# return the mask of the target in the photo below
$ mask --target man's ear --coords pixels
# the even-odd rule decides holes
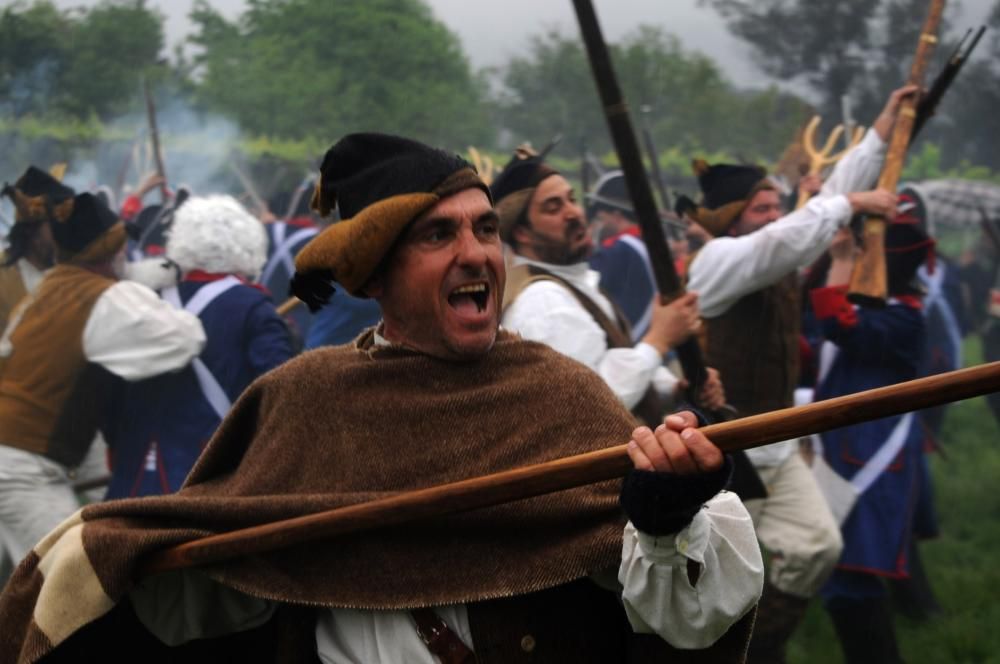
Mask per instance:
[[[512,244],[514,248],[516,248],[530,243],[531,237],[530,229],[528,225],[521,223],[517,223],[512,230],[511,238],[514,242]]]

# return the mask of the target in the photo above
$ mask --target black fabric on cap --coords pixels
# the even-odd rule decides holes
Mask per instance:
[[[29,166],[25,173],[15,183],[14,188],[29,197],[44,196],[54,205],[74,196],[74,190],[64,185],[48,173],[34,166]]]
[[[747,199],[752,189],[766,177],[766,172],[763,168],[756,166],[720,164],[710,166],[698,175],[699,185],[703,194],[703,207],[710,209],[716,209],[730,203]]]
[[[64,222],[57,221],[51,225],[54,240],[60,248],[71,253],[76,253],[81,251],[119,221],[118,216],[104,204],[98,197],[88,193],[83,193],[75,196],[72,212]]]
[[[319,195],[324,204],[331,209],[337,204],[341,219],[349,219],[370,205],[396,195],[418,192],[430,192],[448,177],[460,169],[473,167],[458,155],[427,146],[411,139],[380,133],[357,133],[346,136],[327,151],[320,168],[321,176]]]
[[[515,192],[535,187],[544,179],[557,173],[553,168],[547,165],[542,157],[536,156],[524,158],[515,155],[493,181],[490,188],[495,202],[499,203],[505,197]]]
[[[904,194],[899,197],[900,212],[892,222],[885,228],[885,261],[886,277],[890,294],[897,295],[921,292],[913,282],[921,263],[927,262],[932,270],[934,262],[934,241],[924,230],[921,223],[924,218],[913,204],[913,199]]]
[[[73,197],[75,193],[73,189],[64,185],[50,174],[34,166],[29,166],[27,170],[20,176],[13,186],[7,185],[3,186],[2,194],[9,197],[15,204],[17,221],[41,221],[52,214],[52,209],[56,206]],[[29,204],[27,208],[22,207],[23,198],[33,199],[37,199],[38,203],[33,206]],[[20,201],[18,196],[23,197]]]

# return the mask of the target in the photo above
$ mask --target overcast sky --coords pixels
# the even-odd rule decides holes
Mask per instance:
[[[570,0],[427,0],[438,18],[459,36],[472,63],[477,68],[502,64],[526,44],[526,37],[554,27],[568,34],[577,30]],[[723,23],[714,11],[700,6],[698,0],[593,0],[607,40],[617,40],[643,23],[655,25],[677,36],[686,48],[702,52],[716,61],[731,80],[739,85],[757,87],[769,82],[752,63],[748,48],[727,32]],[[158,9],[166,18],[167,41],[170,46],[183,40],[191,29],[187,17],[194,0],[147,0],[147,5]],[[983,21],[994,0],[952,0],[948,5],[948,13],[961,28]],[[245,0],[211,0],[211,4],[228,18],[236,18],[245,6]],[[97,0],[56,0],[57,6],[68,7],[96,4]],[[7,0],[0,0],[0,5],[7,4]]]

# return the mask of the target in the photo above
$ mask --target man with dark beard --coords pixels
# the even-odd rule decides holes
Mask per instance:
[[[503,327],[519,332],[524,338],[542,342],[590,367],[601,376],[621,402],[647,423],[658,423],[664,414],[666,401],[677,391],[678,381],[663,365],[664,354],[696,331],[700,325],[696,294],[690,293],[665,306],[654,295],[648,332],[635,344],[632,340],[628,322],[616,303],[599,287],[600,273],[590,269],[587,260],[595,246],[570,182],[535,155],[517,154],[492,184],[502,238],[512,250],[503,315]],[[716,409],[724,403],[722,386],[714,369],[702,395],[702,404]]]

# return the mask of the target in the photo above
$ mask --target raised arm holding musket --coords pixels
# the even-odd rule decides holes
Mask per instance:
[[[688,288],[697,292],[706,327],[706,361],[721,372],[729,401],[744,416],[791,406],[798,376],[800,303],[796,271],[816,259],[855,212],[866,211],[892,215],[897,200],[893,192],[869,190],[878,176],[887,140],[903,97],[916,91],[912,86],[894,91],[863,141],[840,160],[819,194],[800,209],[784,216],[780,196],[761,169],[749,166],[697,164],[703,198],[700,206],[689,205],[686,212],[714,235],[690,264]],[[842,544],[839,530],[809,470],[796,451],[794,440],[747,452],[770,493],[765,499],[747,501],[763,548],[781,554],[773,557],[750,653],[751,662],[782,661],[785,645],[804,613],[809,598],[818,590],[839,557]]]

